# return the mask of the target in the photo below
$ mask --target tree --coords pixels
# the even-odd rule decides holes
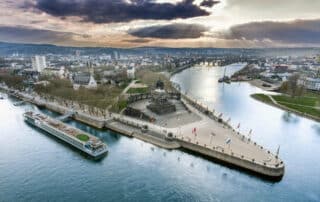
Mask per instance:
[[[305,92],[305,86],[301,85],[298,85],[297,94],[297,96],[303,96]]]
[[[300,88],[298,83],[299,77],[300,79],[300,74],[296,73],[298,74],[294,74],[288,78],[288,86],[289,94],[293,97],[297,96],[299,92],[299,88]]]
[[[102,78],[101,75],[101,73],[96,71],[95,70],[94,75],[95,80],[100,82]]]
[[[300,76],[299,74],[295,74],[288,78],[288,81],[283,82],[280,88],[279,87],[280,92],[289,94],[290,95],[293,97],[298,96],[303,96],[305,92],[305,88],[302,84],[301,86],[298,81],[299,81]]]
[[[281,84],[279,91],[280,89],[280,92],[284,93],[288,93],[289,89],[289,83],[290,82],[286,81],[282,83],[282,86]]]

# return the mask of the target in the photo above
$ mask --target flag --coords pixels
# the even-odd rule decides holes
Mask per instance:
[[[226,143],[226,144],[230,144],[231,143],[231,139],[229,138],[227,138]]]
[[[250,129],[249,134],[250,136],[252,132],[252,129]]]
[[[221,118],[223,114],[222,112],[219,116],[219,118]]]
[[[240,122],[237,127],[237,129],[240,128]]]

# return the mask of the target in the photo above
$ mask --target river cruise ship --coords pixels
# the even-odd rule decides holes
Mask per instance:
[[[31,111],[27,111],[29,112],[24,113],[24,118],[26,122],[45,131],[50,134],[68,143],[84,152],[88,154],[95,159],[99,159],[103,157],[107,152],[107,145],[98,138],[83,131],[70,126],[62,122],[40,113]]]

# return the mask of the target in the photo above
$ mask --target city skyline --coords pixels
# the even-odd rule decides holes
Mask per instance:
[[[209,0],[119,0],[115,1],[111,0],[68,0],[34,0],[16,1],[6,0],[0,3],[0,7],[3,11],[0,15],[0,41],[20,43],[50,44],[68,46],[79,46],[120,47],[125,48],[146,46],[181,47],[206,47],[229,48],[274,47],[320,47],[320,17],[317,10],[320,6],[320,2],[295,0],[291,1],[286,0],[279,2],[274,0],[262,2],[251,0],[223,0],[219,1]]]

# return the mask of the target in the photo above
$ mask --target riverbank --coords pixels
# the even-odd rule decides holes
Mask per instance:
[[[312,101],[310,97],[294,98],[289,97],[285,95],[278,95],[258,94],[252,94],[251,97],[266,104],[282,109],[286,111],[291,112],[297,115],[302,116],[309,119],[320,122],[320,108],[315,105],[317,102],[317,98],[314,98],[314,104]]]
[[[253,86],[254,86],[263,90],[268,91],[273,91],[277,90],[280,86],[279,84],[273,84],[265,82],[259,79],[254,79],[252,80],[245,81],[243,82],[247,82]]]
[[[79,111],[75,111],[74,119],[89,125],[99,128],[105,128],[113,130],[130,137],[134,137],[167,149],[176,149],[182,147],[198,154],[207,156],[241,168],[243,168],[255,173],[275,179],[281,179],[284,173],[284,166],[283,162],[270,152],[249,139],[233,130],[223,122],[219,123],[211,118],[206,115],[208,109],[196,102],[189,98],[183,101],[193,113],[202,113],[203,120],[198,123],[194,123],[178,128],[170,129],[122,115],[114,113],[109,113],[104,117],[95,117]],[[12,95],[36,105],[41,106],[60,113],[67,113],[71,109],[54,103],[49,103],[39,97],[38,99],[24,93],[15,91]],[[189,133],[193,124],[199,125],[197,139],[193,139],[194,134]],[[230,134],[229,138],[233,138],[232,151],[225,143],[226,134]],[[213,145],[209,144],[211,137],[209,134],[211,129],[215,129],[215,140]],[[180,129],[183,135],[182,137],[178,135]],[[218,119],[214,115],[213,119]],[[9,92],[13,90],[7,89]]]

